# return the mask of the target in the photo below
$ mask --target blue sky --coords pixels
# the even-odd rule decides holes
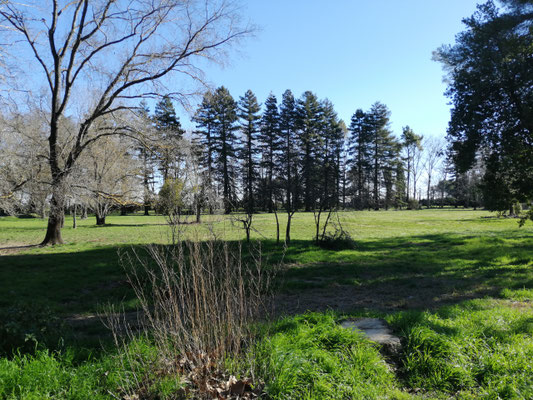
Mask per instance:
[[[461,19],[474,13],[477,0],[248,0],[244,2],[243,16],[260,27],[255,37],[247,40],[231,52],[228,65],[224,68],[213,66],[206,69],[207,77],[214,87],[225,85],[236,99],[250,88],[262,103],[271,91],[280,99],[283,92],[289,87],[298,98],[306,89],[315,92],[319,98],[330,98],[340,116],[348,125],[351,116],[357,108],[368,109],[376,100],[385,103],[392,112],[392,128],[397,135],[403,126],[410,125],[418,134],[444,136],[449,118],[448,100],[443,94],[446,86],[442,81],[443,73],[440,65],[431,60],[432,52],[441,45],[453,43],[455,35],[464,29]],[[188,127],[187,116],[183,115],[182,122]]]

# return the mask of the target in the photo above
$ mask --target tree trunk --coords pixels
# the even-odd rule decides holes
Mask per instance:
[[[97,213],[96,218],[96,224],[97,226],[101,226],[105,225],[106,216],[105,215],[101,216],[100,217]]]
[[[147,216],[149,215],[149,212],[150,206],[146,204],[144,206],[144,215]]]
[[[61,233],[61,229],[64,221],[64,193],[62,193],[62,185],[56,182],[53,186],[53,192],[50,204],[50,211],[46,234],[41,246],[64,244]]]
[[[314,215],[316,228],[315,243],[319,243],[320,222],[320,220],[322,211],[321,207],[318,211],[318,214],[315,210]]]
[[[278,215],[277,210],[274,206],[273,208],[274,214],[275,214],[276,224],[276,228],[277,238],[276,243],[278,243],[279,245],[280,239],[280,229]]]
[[[428,182],[427,199],[427,208],[429,209],[431,206],[430,192],[431,190],[431,175],[428,174]]]
[[[287,216],[288,217],[287,220],[286,230],[285,243],[287,245],[289,245],[291,240],[290,234],[291,226],[292,213],[288,211]]]
[[[77,221],[76,217],[77,211],[77,204],[74,204],[73,211],[72,210],[73,222],[73,229],[76,229],[77,227]]]
[[[41,219],[45,219],[46,218],[46,214],[45,203],[44,200],[41,204],[40,209],[40,217]]]
[[[196,208],[196,223],[200,224],[201,222],[201,210],[202,208],[199,202],[198,201]]]

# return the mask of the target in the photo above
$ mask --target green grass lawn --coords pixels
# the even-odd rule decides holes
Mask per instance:
[[[269,325],[255,352],[269,395],[273,398],[448,398],[533,399],[533,227],[530,223],[519,229],[516,219],[495,218],[489,212],[457,209],[439,210],[362,212],[340,213],[340,220],[355,242],[354,249],[326,250],[313,245],[313,214],[297,213],[293,221],[291,246],[286,250],[275,242],[276,228],[274,215],[263,214],[255,216],[253,238],[261,240],[264,254],[274,263],[282,259],[286,267],[278,282],[276,298],[276,315],[288,315]],[[21,322],[9,328],[17,334],[42,334],[47,348],[70,348],[56,355],[41,351],[35,356],[21,356],[0,361],[0,398],[114,398],[106,392],[116,387],[105,372],[113,369],[113,358],[100,352],[103,328],[90,324],[53,324],[46,321],[78,318],[98,313],[107,304],[120,305],[131,311],[138,305],[126,281],[116,250],[151,243],[168,243],[170,233],[163,216],[108,216],[106,227],[96,227],[93,218],[80,221],[74,231],[68,217],[62,234],[67,244],[49,248],[21,247],[39,243],[44,236],[46,221],[37,219],[0,218],[0,291],[0,313]],[[404,351],[392,368],[375,347],[357,334],[344,332],[335,322],[347,316],[380,316],[388,321],[402,340]],[[244,231],[227,217],[204,217],[205,224],[184,226],[184,237],[203,238],[211,230],[219,237],[232,241],[244,239]],[[46,371],[56,369],[57,379],[47,378]],[[283,239],[285,215],[279,214]],[[31,336],[23,349],[31,349]]]

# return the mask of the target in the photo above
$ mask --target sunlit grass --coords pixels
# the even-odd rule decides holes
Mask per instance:
[[[285,317],[265,324],[256,348],[252,352],[258,375],[272,399],[403,399],[412,398],[449,399],[533,399],[533,225],[519,228],[515,219],[496,218],[486,211],[436,209],[416,211],[340,212],[340,221],[355,241],[355,248],[334,251],[320,248],[313,244],[313,214],[296,213],[292,230],[292,245],[286,249],[276,243],[275,217],[266,213],[255,216],[253,238],[261,240],[264,256],[272,263],[283,260],[287,266],[278,283],[278,293],[292,295],[296,299],[312,299],[317,291],[333,295],[349,288],[354,295],[375,300],[374,305]],[[63,319],[101,312],[105,304],[113,304],[133,311],[137,303],[118,261],[117,250],[149,243],[168,243],[170,232],[162,216],[113,216],[108,217],[106,227],[96,227],[94,219],[78,220],[78,229],[72,229],[68,217],[62,234],[67,244],[53,247],[9,250],[0,257],[0,312],[5,316],[45,309]],[[13,399],[67,398],[72,399],[108,399],[120,393],[118,379],[125,372],[111,353],[101,353],[101,345],[107,341],[104,328],[91,325],[74,332],[64,329],[64,338],[54,337],[36,347],[36,352],[0,359],[0,398]],[[358,334],[341,329],[336,322],[346,317],[374,316],[385,318],[401,338],[404,350],[397,361],[381,356],[378,348]],[[0,217],[0,248],[37,244],[44,236],[46,220]],[[246,236],[240,227],[225,216],[204,216],[204,224],[183,226],[183,238],[200,239],[211,232],[226,240],[242,240]],[[153,381],[153,394],[162,398],[178,385],[174,378]],[[27,318],[12,326],[23,335],[45,327],[50,332],[48,325],[23,326],[26,320],[38,320],[28,313]],[[150,344],[139,342],[140,353],[150,353]],[[282,242],[286,216],[280,212]],[[241,367],[251,360],[236,360],[232,365]],[[47,349],[60,348],[59,354]]]

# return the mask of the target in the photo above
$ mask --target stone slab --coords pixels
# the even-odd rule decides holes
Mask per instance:
[[[399,351],[401,347],[401,343],[399,338],[393,334],[386,322],[384,320],[377,318],[363,318],[361,319],[349,319],[341,322],[341,326],[347,329],[351,329],[355,331],[360,331],[371,341],[379,344],[386,348],[390,352],[395,353]]]

